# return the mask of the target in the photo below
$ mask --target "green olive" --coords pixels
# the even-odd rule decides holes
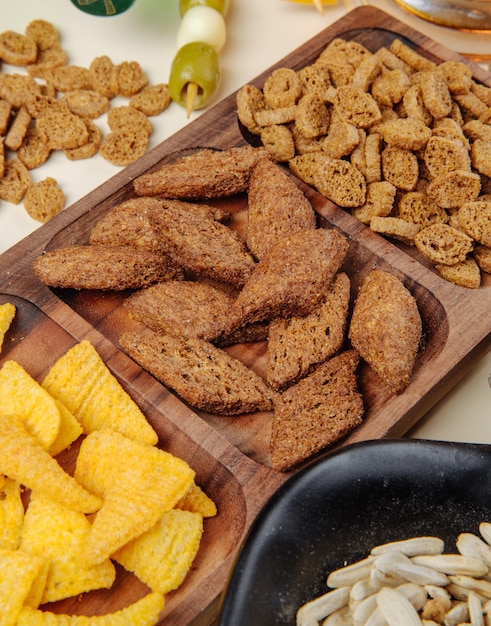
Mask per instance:
[[[169,89],[172,99],[179,104],[187,108],[188,112],[205,107],[212,99],[216,92],[220,81],[221,72],[218,54],[212,46],[202,42],[191,42],[179,48],[172,62],[169,81]],[[190,103],[190,93],[194,94]]]
[[[185,14],[188,9],[195,6],[207,6],[212,8],[216,10],[224,16],[226,15],[230,4],[230,0],[179,0],[179,9],[181,18]]]

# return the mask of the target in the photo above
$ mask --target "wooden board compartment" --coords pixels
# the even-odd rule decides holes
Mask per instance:
[[[120,307],[126,294],[51,290],[37,280],[32,270],[32,261],[44,251],[65,245],[87,242],[92,226],[114,205],[132,196],[132,180],[140,174],[156,169],[177,151],[196,148],[197,136],[201,145],[224,149],[247,142],[237,122],[234,93],[3,254],[0,258],[0,302],[12,301],[19,309],[3,349],[0,360],[15,359],[40,380],[51,364],[78,340],[89,339],[159,433],[161,446],[186,459],[197,472],[197,481],[216,500],[220,515],[205,522],[203,543],[192,571],[179,591],[169,594],[161,625],[210,624],[216,611],[217,602],[238,549],[259,509],[288,476],[270,470],[268,446],[272,415],[260,414],[226,418],[197,413],[135,364],[118,348],[118,338],[129,322]],[[301,182],[297,182],[317,210],[319,227],[340,229],[351,243],[343,268],[352,279],[352,299],[365,274],[376,266],[397,274],[417,298],[424,324],[424,342],[410,386],[399,396],[390,395],[367,368],[363,366],[360,379],[366,406],[365,422],[338,445],[371,439],[402,436],[425,412],[462,378],[476,360],[487,352],[491,344],[491,276],[486,275],[479,290],[467,290],[446,282],[411,248],[393,244],[379,236]],[[359,7],[251,81],[260,87],[274,68],[284,66],[297,69],[312,62],[333,37],[352,38],[374,51],[397,36],[433,60],[458,60],[462,58],[375,8]],[[94,614],[116,610],[145,592],[134,578],[121,572],[113,592],[92,592],[80,600],[59,602],[55,610]],[[266,343],[230,347],[229,351],[261,373],[265,367]],[[233,226],[241,232],[246,220],[246,196],[240,196],[221,202],[234,213]],[[477,66],[472,66],[475,78],[491,86],[491,77]],[[70,451],[62,461],[72,464],[74,451]]]

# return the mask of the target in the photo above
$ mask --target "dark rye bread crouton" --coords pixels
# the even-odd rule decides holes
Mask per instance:
[[[316,366],[336,354],[344,343],[350,294],[350,278],[344,273],[339,273],[335,279],[332,287],[318,306],[308,316],[274,320],[270,324],[268,346],[268,363],[265,380],[276,390],[282,390],[304,377]]]
[[[77,289],[114,290],[137,289],[149,286],[154,283],[172,279],[180,279],[184,277],[183,269],[167,256],[149,251],[128,246],[109,246],[76,245],[58,249],[46,253],[34,260],[34,269],[38,278],[47,286]]]
[[[228,325],[229,311],[233,301],[232,296],[210,284],[193,281],[174,281],[170,280],[135,292],[123,303],[132,318],[144,324],[156,332],[172,334],[185,338],[194,337],[213,342],[218,340],[220,344],[243,341],[261,340],[267,338],[268,325],[258,324],[251,328],[238,329],[236,337],[224,336],[224,332]]]
[[[323,229],[299,231],[276,245],[257,265],[255,270],[235,300],[230,312],[230,323],[232,329],[249,323],[283,317],[308,315],[322,300],[331,286],[333,280],[343,261],[348,248],[348,241],[339,231]]]
[[[137,363],[165,385],[174,391],[190,405],[202,411],[219,415],[231,415],[272,410],[275,392],[268,387],[264,380],[242,363],[210,343],[197,338],[184,339],[172,335],[158,334],[150,329],[142,328],[141,330],[125,333],[120,337],[120,343],[123,348]]]
[[[323,363],[312,373],[284,392],[275,403],[275,407],[270,446],[272,468],[278,471],[285,471],[291,469],[314,454],[336,442],[361,423],[364,412],[363,398],[359,392],[356,373],[359,357],[355,350],[348,350]]]
[[[206,148],[184,157],[173,163],[165,164],[157,171],[137,177],[133,182],[134,189],[137,195],[144,196],[162,195],[168,198],[185,199],[200,199],[226,197],[243,192],[247,189],[252,170],[261,159],[272,159],[270,152],[265,148],[256,148],[249,146],[243,146],[220,151]]]
[[[154,197],[139,197],[124,201],[116,205],[103,217],[99,220],[91,231],[90,240],[91,244],[100,245],[129,245],[154,250],[162,250],[162,243],[157,236],[148,216],[150,210],[165,210],[169,207],[178,206],[193,213],[221,221],[227,220],[230,216],[228,212],[208,205],[176,200],[167,200]]]
[[[409,383],[417,355],[422,334],[422,323],[416,300],[399,279],[386,271],[372,270],[362,283],[355,302],[349,329],[349,336],[352,345],[362,357],[387,385],[393,393],[401,393]]]
[[[255,261],[236,232],[221,223],[209,218],[190,212],[178,205],[167,206],[166,210],[153,210],[149,212],[150,222],[167,253],[180,265],[190,271],[203,276],[230,284],[236,287],[240,287],[248,280],[255,268]]]
[[[261,160],[253,170],[248,191],[248,219],[246,235],[246,242],[249,249],[256,258],[260,259],[277,243],[282,239],[301,229],[316,229],[316,220],[315,213],[311,204],[300,189],[280,166],[268,160]]]

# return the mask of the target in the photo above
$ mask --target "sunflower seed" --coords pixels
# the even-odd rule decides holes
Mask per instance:
[[[422,622],[417,612],[410,602],[399,592],[391,588],[383,588],[377,594],[378,605],[384,617],[390,626],[421,626]]]
[[[488,573],[489,569],[487,565],[482,560],[462,555],[448,554],[440,555],[424,555],[416,556],[411,559],[413,563],[434,569],[445,574],[462,575],[466,575],[480,577]]]
[[[375,559],[372,555],[368,557],[346,566],[333,571],[329,575],[326,582],[329,587],[334,588],[350,585],[350,586],[361,580],[369,577],[372,565]]]
[[[374,567],[386,575],[392,575],[402,577],[407,581],[416,583],[421,585],[430,584],[441,586],[445,586],[449,581],[448,577],[444,574],[428,567],[421,566],[414,563],[406,556],[397,552],[392,552],[381,555],[375,562]]]
[[[427,536],[422,536],[403,540],[381,544],[371,549],[371,554],[377,556],[389,552],[400,552],[407,556],[415,556],[421,554],[439,554],[443,552],[444,546],[443,540],[437,537]]]
[[[318,622],[326,617],[330,614],[348,604],[350,588],[346,586],[328,592],[305,604],[297,611],[297,626],[318,626]]]

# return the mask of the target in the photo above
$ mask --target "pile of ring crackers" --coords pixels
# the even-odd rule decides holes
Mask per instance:
[[[0,369],[0,393],[2,400],[0,419],[0,598],[2,624],[6,626],[128,624],[151,625],[157,623],[165,604],[165,595],[181,585],[198,551],[203,530],[203,518],[216,515],[216,505],[195,483],[195,472],[186,462],[157,447],[157,435],[138,407],[120,385],[91,344],[86,340],[75,345],[53,364],[40,384],[18,362],[7,360]],[[92,617],[54,613],[47,608],[50,603],[98,589],[111,589],[116,578],[116,565],[133,574],[148,588],[146,595],[114,613]],[[0,304],[0,346],[17,312],[14,304]],[[79,445],[73,475],[65,470],[55,457],[72,445]]]
[[[9,30],[0,33],[0,61],[3,65],[0,76],[0,201],[19,204],[23,201],[28,215],[41,222],[45,222],[65,208],[65,194],[53,177],[47,177],[34,184],[30,171],[43,165],[53,151],[59,151],[72,161],[89,158],[99,154],[114,165],[123,166],[136,160],[146,151],[152,127],[149,117],[158,115],[168,107],[171,100],[167,84],[151,84],[137,61],[115,63],[106,55],[95,57],[88,68],[70,64],[67,53],[61,44],[59,33],[52,23],[39,19],[29,23],[23,34]],[[97,120],[104,116],[111,131],[104,135]],[[122,102],[115,105],[115,97],[123,98]]]
[[[474,79],[470,67],[458,61],[433,62],[397,38],[373,52],[358,42],[337,38],[330,42],[313,63],[297,71],[281,66],[267,78],[262,89],[249,83],[237,93],[238,116],[243,125],[272,151],[278,161],[287,164],[296,175],[337,205],[346,209],[373,230],[396,241],[415,246],[445,279],[468,288],[479,288],[483,272],[491,272],[491,88]]]

